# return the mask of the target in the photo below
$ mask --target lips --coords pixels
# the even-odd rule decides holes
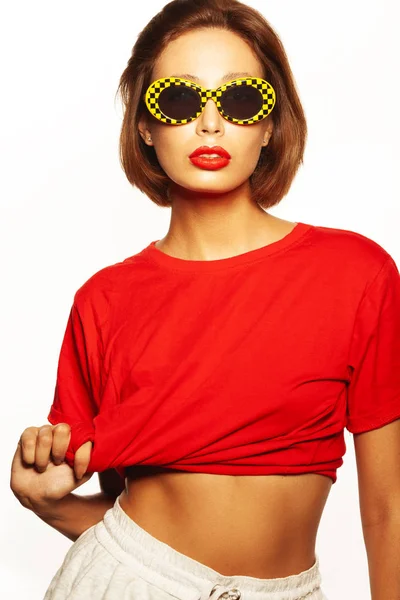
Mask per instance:
[[[197,157],[201,155],[216,154],[221,157],[223,158],[230,159],[231,157],[229,153],[223,148],[219,146],[215,146],[211,147],[207,146],[202,146],[193,151],[189,156],[189,158]]]

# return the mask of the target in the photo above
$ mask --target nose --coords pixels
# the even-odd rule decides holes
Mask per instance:
[[[208,113],[211,116],[219,117],[220,115],[216,102],[216,100],[212,98],[208,98],[207,100],[202,114],[204,115]]]
[[[213,131],[220,131],[223,126],[223,118],[220,114],[217,107],[216,103],[213,98],[208,98],[203,111],[199,118],[199,124],[202,130]]]

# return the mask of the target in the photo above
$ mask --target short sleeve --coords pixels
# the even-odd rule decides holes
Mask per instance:
[[[394,261],[390,255],[371,283],[367,288],[358,308],[348,361],[351,374],[347,397],[347,430],[354,434],[375,429],[400,418],[400,274]]]
[[[51,424],[68,423],[71,427],[71,438],[66,454],[66,461],[72,468],[75,453],[80,446],[89,440],[94,442],[94,425],[93,420],[98,413],[99,403],[99,372],[100,366],[99,345],[95,326],[91,323],[83,320],[75,302],[71,308],[59,355],[56,382],[53,401],[47,418]]]

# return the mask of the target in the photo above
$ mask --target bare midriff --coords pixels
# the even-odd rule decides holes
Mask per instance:
[[[319,524],[332,484],[332,478],[316,474],[286,475],[239,476],[196,473],[151,467],[131,467],[127,468],[125,489],[120,496],[121,507],[137,524],[153,536],[183,554],[200,562],[226,576],[241,575],[267,579],[290,576],[309,569],[316,560],[315,545]]]

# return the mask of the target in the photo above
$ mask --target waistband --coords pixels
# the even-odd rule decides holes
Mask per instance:
[[[314,598],[313,592],[320,588],[321,578],[319,567],[319,559],[317,555],[315,562],[309,569],[300,573],[281,578],[265,579],[241,575],[225,576],[204,564],[177,551],[169,545],[154,537],[135,522],[122,508],[117,497],[113,507],[106,512],[102,521],[94,527],[97,540],[118,560],[140,574],[141,578],[177,598],[188,600],[215,600],[225,598],[232,600],[296,600]]]

